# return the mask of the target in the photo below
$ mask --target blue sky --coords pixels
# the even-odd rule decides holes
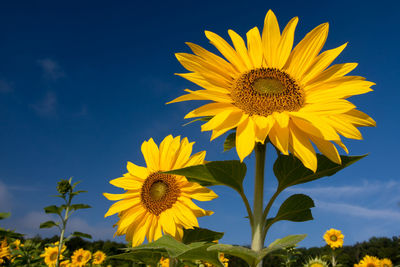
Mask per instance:
[[[352,155],[369,153],[368,157],[335,176],[292,188],[277,200],[279,204],[291,194],[300,192],[310,195],[316,203],[313,213],[315,220],[302,223],[281,222],[272,227],[266,243],[289,234],[308,233],[301,246],[323,246],[322,234],[330,227],[341,229],[345,236],[345,244],[353,244],[371,237],[399,235],[400,211],[400,183],[398,170],[399,92],[399,23],[397,17],[398,4],[393,1],[337,1],[333,2],[309,1],[255,1],[246,4],[242,1],[143,1],[139,3],[126,1],[113,4],[103,1],[11,1],[0,3],[0,163],[0,211],[10,211],[13,217],[1,222],[1,226],[12,228],[29,235],[51,236],[55,231],[41,230],[37,226],[51,217],[43,213],[43,207],[56,202],[51,196],[59,179],[73,176],[75,180],[82,180],[78,188],[90,191],[78,197],[76,201],[90,204],[93,208],[76,214],[70,221],[69,229],[91,233],[95,239],[112,239],[117,216],[105,219],[104,215],[111,203],[102,196],[102,192],[120,192],[107,182],[124,173],[127,160],[144,166],[140,144],[152,136],[158,143],[168,134],[185,136],[196,142],[194,151],[207,150],[207,160],[238,159],[234,152],[222,153],[223,138],[210,142],[210,134],[200,132],[200,124],[196,123],[183,127],[185,114],[200,104],[194,102],[165,105],[166,102],[182,94],[183,89],[196,87],[173,73],[184,72],[173,53],[190,51],[183,42],[191,41],[215,52],[204,36],[204,30],[210,30],[228,38],[227,29],[233,29],[242,35],[255,26],[261,28],[266,12],[271,8],[275,13],[282,28],[294,15],[299,17],[295,40],[296,44],[311,29],[324,22],[330,22],[330,32],[324,49],[331,49],[349,41],[348,46],[334,63],[358,62],[360,66],[351,74],[363,76],[376,83],[371,93],[351,98],[352,102],[377,121],[377,128],[361,128],[365,141],[345,141]],[[221,187],[214,187],[220,198],[208,203],[199,203],[202,207],[216,211],[213,216],[200,219],[200,226],[225,232],[224,243],[250,244],[250,230],[240,198],[233,190]],[[270,196],[275,182],[271,170],[274,154],[270,147],[267,157],[266,195]],[[253,174],[250,170],[244,184],[246,192],[251,195]],[[252,170],[254,155],[244,161]]]

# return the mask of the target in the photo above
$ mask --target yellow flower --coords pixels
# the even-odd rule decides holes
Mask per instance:
[[[74,251],[73,255],[71,257],[72,265],[75,266],[80,266],[78,267],[84,266],[87,264],[91,257],[91,255],[90,251],[85,250],[82,248],[79,249]]]
[[[232,129],[236,129],[236,150],[241,161],[251,153],[256,142],[264,143],[267,137],[285,156],[290,152],[302,161],[307,168],[315,171],[317,166],[316,154],[311,142],[333,162],[340,164],[341,160],[334,143],[347,150],[341,141],[339,134],[347,138],[362,139],[361,134],[356,127],[363,126],[375,126],[375,121],[365,114],[355,109],[355,105],[345,99],[351,96],[373,91],[370,87],[375,84],[359,76],[344,76],[356,67],[357,63],[346,63],[329,66],[348,44],[320,53],[328,34],[328,24],[324,23],[314,29],[292,50],[295,29],[298,21],[297,17],[293,18],[281,33],[275,14],[270,9],[266,16],[261,36],[256,26],[247,33],[247,48],[243,39],[232,30],[228,31],[233,43],[233,47],[215,33],[206,31],[205,35],[226,59],[220,57],[193,43],[187,43],[195,55],[186,53],[177,53],[176,58],[191,73],[177,74],[205,89],[194,91],[186,89],[187,94],[179,97],[169,103],[191,100],[209,100],[213,102],[189,112],[184,118],[211,116],[211,120],[201,126],[202,131],[212,131],[212,140]]]
[[[13,244],[15,247],[15,249],[21,249],[19,248],[24,246],[25,245],[20,243],[22,242],[18,239],[16,239],[13,243]]]
[[[165,258],[163,257],[161,258],[159,263],[161,267],[167,267],[171,266],[169,264],[169,258]]]
[[[44,253],[41,254],[40,257],[44,257],[44,261],[46,265],[52,267],[56,266],[58,251],[58,246],[48,246],[50,247],[46,247]],[[61,259],[59,260],[63,259],[63,255],[61,254],[59,258]]]
[[[70,267],[71,265],[70,260],[65,260],[60,262],[60,267]]]
[[[378,258],[373,256],[369,256],[367,255],[361,260],[357,266],[358,267],[381,267],[381,263],[379,259]]]
[[[10,248],[9,247],[6,239],[4,239],[4,240],[0,242],[0,264],[1,264],[5,263],[5,260],[3,258],[10,260],[11,258]]]
[[[105,260],[106,258],[106,254],[104,252],[100,251],[96,251],[93,255],[93,264],[102,264]]]
[[[219,253],[219,259],[223,264],[226,267],[228,267],[229,259],[225,258],[225,257],[223,253]],[[215,265],[205,262],[205,266],[208,267],[212,267]],[[218,243],[218,240],[215,242]]]
[[[303,267],[328,267],[328,266],[327,262],[323,261],[321,258],[317,257],[313,259],[309,259],[309,260],[305,265],[304,263]]]
[[[391,260],[387,258],[385,258],[381,260],[381,267],[393,267],[393,264]]]
[[[323,237],[327,244],[333,249],[338,248],[343,246],[343,241],[344,235],[340,232],[342,231],[338,230],[331,228],[330,230],[326,231]]]
[[[204,163],[205,151],[191,155],[193,143],[189,143],[188,138],[173,137],[169,135],[163,140],[158,148],[152,138],[142,144],[141,150],[145,159],[147,167],[140,167],[128,161],[127,167],[128,172],[122,177],[110,181],[110,184],[128,190],[122,194],[112,194],[104,193],[104,196],[110,200],[119,200],[110,207],[105,217],[118,213],[120,220],[116,223],[118,227],[116,235],[126,235],[126,240],[132,242],[132,247],[143,243],[145,236],[149,242],[159,239],[163,234],[169,234],[177,239],[181,239],[183,234],[183,228],[198,227],[197,217],[210,215],[214,212],[204,210],[198,207],[192,200],[207,201],[214,199],[218,196],[209,189],[187,181],[186,177],[164,174],[160,172]]]

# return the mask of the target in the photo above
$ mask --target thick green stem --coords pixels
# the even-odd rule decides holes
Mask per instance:
[[[336,262],[334,250],[332,250],[332,266],[334,267],[338,264]]]
[[[69,196],[69,197],[66,207],[64,218],[62,221],[62,227],[60,235],[60,239],[59,242],[57,259],[56,263],[56,267],[59,267],[60,260],[60,256],[62,249],[64,237],[66,226],[68,219],[69,213],[69,209],[71,204],[72,198],[70,193]]]
[[[256,143],[255,150],[255,158],[256,162],[255,171],[254,199],[253,210],[252,238],[251,248],[256,251],[260,251],[263,247],[264,243],[263,232],[265,221],[263,218],[263,202],[264,180],[265,157],[266,151],[266,144]],[[261,266],[260,262],[257,266]]]

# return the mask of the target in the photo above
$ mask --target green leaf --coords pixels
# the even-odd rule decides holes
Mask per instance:
[[[285,248],[294,246],[295,245],[304,239],[307,235],[306,234],[302,234],[300,235],[290,235],[285,237],[281,239],[278,239],[273,242],[266,248],[265,248],[258,252],[258,260],[260,261],[268,254],[274,251]]]
[[[51,221],[47,221],[45,222],[40,224],[40,228],[51,228],[55,226],[59,226],[59,223],[57,223],[53,221],[49,220]]]
[[[55,205],[50,205],[52,206],[48,206],[44,208],[45,212],[48,213],[52,213],[61,215],[61,213],[63,209],[63,207],[59,207]]]
[[[227,161],[216,161],[205,163],[207,164],[196,165],[180,169],[165,172],[165,173],[185,176],[191,182],[196,182],[204,186],[221,185],[225,185],[230,187],[234,189],[240,193],[243,191],[242,186],[243,181],[245,177],[246,171],[246,165],[236,160],[231,160]]]
[[[17,239],[21,239],[23,236],[23,234],[17,233],[13,232],[15,231],[7,230],[3,230],[5,229],[0,228],[0,237],[7,237]]]
[[[5,219],[11,216],[11,213],[7,212],[9,213],[0,213],[0,220]]]
[[[184,229],[184,232],[182,242],[186,244],[192,243],[195,242],[212,242],[220,239],[223,237],[224,233],[220,232],[215,232],[207,229],[194,227],[193,229]]]
[[[160,260],[162,255],[163,254],[157,251],[132,251],[132,252],[115,255],[107,257],[108,259],[127,260],[141,263],[146,264],[153,266],[157,266],[157,264]]]
[[[212,119],[214,117],[212,116],[206,116],[204,117],[198,118],[191,121],[187,123],[183,124],[183,126],[186,126],[194,122],[199,121],[208,121]]]
[[[224,142],[224,148],[223,152],[224,152],[228,151],[236,146],[236,132],[232,132],[234,133],[230,133],[227,137]]]
[[[224,244],[215,244],[217,245],[213,245],[208,248],[208,251],[215,251],[234,256],[238,257],[242,259],[247,262],[250,266],[255,266],[257,263],[257,252],[248,248],[240,246]]]
[[[208,262],[213,264],[218,267],[224,267],[219,260],[219,256],[217,252],[210,253],[206,249],[213,244],[211,243],[199,242],[195,242],[187,245],[176,240],[172,237],[168,235],[164,235],[159,239],[153,242],[135,247],[127,249],[129,251],[156,251],[160,253],[164,252],[168,253],[168,257],[183,260],[204,260]]]
[[[285,220],[296,222],[301,222],[311,220],[313,219],[311,211],[311,208],[315,207],[314,202],[309,196],[302,194],[296,194],[291,196],[283,202],[281,206],[278,211],[277,215],[273,218],[269,218],[266,223],[266,227],[267,229],[274,223],[278,221]]]
[[[88,234],[80,232],[74,232],[70,235],[77,237],[79,237],[91,239],[93,237],[89,234]]]
[[[74,204],[69,207],[73,210],[84,209],[91,208],[91,206],[86,204]]]
[[[274,164],[273,170],[278,180],[278,191],[281,191],[288,187],[295,185],[304,183],[312,181],[326,176],[330,176],[361,159],[367,155],[357,156],[341,156],[342,163],[343,164],[339,165],[329,160],[325,155],[317,154],[318,165],[315,173],[314,173],[303,165],[301,161],[295,157],[291,155],[286,156],[280,154]]]

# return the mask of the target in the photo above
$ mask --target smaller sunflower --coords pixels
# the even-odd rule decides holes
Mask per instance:
[[[159,265],[161,267],[167,267],[171,266],[169,264],[169,258],[165,258],[163,256],[160,260]]]
[[[381,261],[376,257],[367,255],[358,263],[360,264],[354,266],[361,267],[381,267]]]
[[[12,244],[14,245],[15,249],[21,249],[19,248],[24,246],[25,245],[20,243],[22,242],[18,239],[16,239]]]
[[[223,267],[228,267],[228,265],[229,259],[225,258],[224,253],[219,253],[219,259],[222,263],[225,266]],[[214,265],[206,262],[205,265],[207,267],[214,267]],[[215,242],[218,243],[218,241]]]
[[[104,262],[106,258],[106,254],[104,252],[100,251],[96,251],[93,255],[93,264],[98,264],[98,265],[103,263]]]
[[[47,266],[54,267],[56,266],[58,251],[58,246],[48,246],[50,247],[46,247],[44,253],[43,253],[39,256],[44,258],[44,261]],[[63,259],[63,256],[61,253],[60,258],[61,259]],[[60,252],[62,253],[64,251]]]
[[[310,258],[307,263],[304,264],[303,267],[328,267],[328,263],[322,260],[321,258],[317,257],[315,258]]]
[[[338,230],[331,228],[330,230],[326,231],[323,237],[327,244],[333,249],[338,248],[343,246],[343,241],[344,235],[340,232],[342,231]]]
[[[393,264],[391,260],[387,258],[385,258],[381,260],[381,266],[384,267],[393,267]]]
[[[85,250],[81,248],[79,249],[74,251],[73,256],[72,254],[71,259],[73,266],[79,266],[77,267],[85,266],[90,259],[91,258],[91,254],[90,251]]]

